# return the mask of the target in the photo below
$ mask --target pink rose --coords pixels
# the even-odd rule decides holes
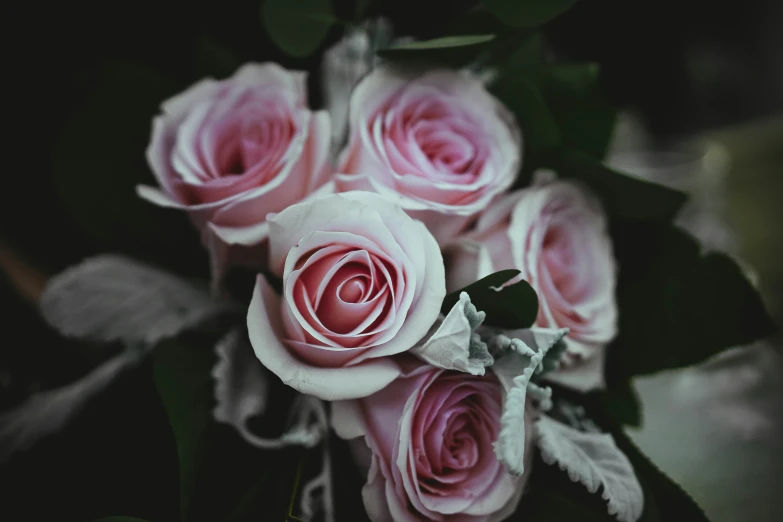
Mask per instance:
[[[376,191],[389,196],[413,216],[422,220],[440,241],[449,240],[469,221],[469,217],[484,209],[492,198],[509,187],[516,177],[521,162],[521,135],[513,117],[497,100],[488,93],[481,82],[465,73],[443,70],[434,71],[418,76],[405,74],[390,67],[378,67],[355,88],[350,103],[350,138],[337,169],[343,186]]]
[[[146,156],[161,189],[144,186],[137,188],[140,196],[158,205],[185,210],[206,236],[207,228],[226,244],[254,245],[264,240],[267,234],[266,214],[277,212],[301,200],[326,184],[330,177],[328,154],[330,139],[330,121],[326,112],[311,112],[306,106],[306,73],[287,71],[274,63],[244,65],[231,78],[221,81],[205,79],[162,104],[162,114],[154,119],[151,141]]]
[[[263,277],[259,277],[248,314],[250,340],[260,361],[286,383],[300,391],[327,400],[363,397],[381,389],[399,375],[399,367],[389,356],[407,351],[425,336],[438,317],[445,292],[444,267],[438,244],[422,224],[406,215],[401,209],[379,195],[365,192],[349,192],[344,194],[323,196],[289,207],[270,219],[270,270],[284,281],[282,295],[276,294]]]
[[[566,181],[552,181],[514,192],[497,201],[480,216],[474,230],[465,235],[466,243],[456,248],[449,254],[449,289],[457,289],[498,270],[513,268],[521,270],[520,277],[529,282],[539,296],[539,312],[536,325],[548,328],[569,328],[566,342],[568,347],[559,379],[563,384],[585,389],[602,385],[601,365],[604,345],[611,341],[617,333],[617,308],[615,298],[616,269],[605,217],[599,204],[581,185]]]
[[[362,437],[372,453],[367,481],[362,493],[368,516],[375,522],[399,522],[456,520],[463,522],[500,521],[511,515],[516,508],[528,478],[533,451],[525,451],[525,472],[520,478],[510,474],[498,459],[493,448],[501,427],[503,388],[495,375],[490,371],[483,377],[424,365],[417,367],[382,390],[364,399],[333,403],[332,424],[338,435],[346,439]],[[525,421],[525,440],[528,450],[532,441],[533,416]],[[361,456],[362,442],[356,439],[354,449]]]

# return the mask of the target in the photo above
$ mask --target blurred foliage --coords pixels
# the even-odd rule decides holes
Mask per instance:
[[[152,118],[163,100],[204,76],[227,77],[244,61],[278,61],[290,68],[313,71],[309,79],[313,106],[320,106],[318,52],[338,39],[346,20],[358,20],[360,12],[390,17],[400,33],[431,40],[448,34],[459,38],[385,51],[387,58],[451,65],[476,62],[500,68],[493,91],[516,114],[525,135],[525,166],[520,179],[526,181],[534,168],[547,167],[588,184],[599,196],[609,212],[621,270],[619,288],[621,335],[611,348],[606,366],[611,388],[594,411],[612,431],[642,477],[647,499],[643,520],[705,520],[691,500],[634,448],[614,423],[616,418],[631,424],[638,421],[630,377],[699,362],[721,350],[769,334],[773,327],[757,294],[734,261],[720,254],[703,255],[694,241],[669,223],[685,199],[681,194],[616,173],[601,164],[616,117],[602,90],[605,79],[590,59],[553,66],[544,50],[573,19],[560,13],[574,1],[466,1],[432,0],[431,10],[420,9],[420,0],[308,2],[233,0],[205,6],[179,0],[164,3],[142,0],[120,7],[93,0],[50,6],[42,18],[36,5],[20,5],[21,17],[36,21],[37,34],[48,36],[49,45],[12,55],[7,67],[19,81],[11,82],[10,122],[18,141],[10,150],[0,210],[0,236],[51,273],[90,255],[104,250],[126,253],[192,277],[207,277],[207,261],[197,235],[181,213],[159,209],[135,198],[134,185],[154,182],[144,158]],[[69,429],[0,468],[5,503],[0,513],[22,513],[15,520],[86,520],[120,514],[158,522],[269,519],[283,520],[301,457],[308,473],[315,453],[258,451],[244,442],[234,431],[211,421],[211,339],[183,337],[162,347],[155,360],[121,379]],[[90,365],[77,355],[86,348],[62,341],[42,325],[32,306],[19,300],[0,277],[0,311],[25,349],[4,341],[2,355],[7,374],[39,378],[48,387],[66,382],[85,372]],[[537,462],[533,480],[536,490],[523,498],[519,519],[533,522],[558,519],[610,520],[599,496],[589,496],[554,469]],[[364,516],[359,495],[362,476],[341,467],[336,477],[338,520],[359,520]],[[275,382],[275,405],[263,424],[281,427],[292,390]],[[4,393],[2,406],[9,406],[32,386],[32,382],[11,385],[11,399]],[[296,6],[317,6],[318,17],[294,17]],[[335,441],[335,458],[348,460],[346,444]],[[552,18],[553,30],[529,28]]]

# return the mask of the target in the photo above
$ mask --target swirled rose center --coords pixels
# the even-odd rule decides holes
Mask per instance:
[[[202,145],[207,154],[213,148],[215,156],[215,177],[230,177],[244,174],[251,170],[262,173],[263,182],[267,182],[274,175],[296,132],[296,125],[289,114],[281,107],[269,104],[270,100],[252,100],[235,108],[206,129]]]
[[[392,101],[370,121],[370,130],[385,148],[384,154],[393,170],[402,175],[411,174],[421,178],[457,184],[467,184],[475,181],[487,160],[489,153],[484,135],[480,128],[472,119],[455,101],[443,96],[421,95],[417,96],[402,96]]]
[[[503,471],[492,451],[492,442],[496,439],[499,428],[498,420],[501,408],[501,393],[496,381],[492,379],[468,378],[448,375],[435,381],[425,393],[420,402],[414,427],[412,449],[415,459],[415,467],[420,487],[424,493],[438,497],[452,495],[455,488],[462,489],[461,484],[478,481],[476,492],[490,484],[496,474]]]
[[[296,306],[312,329],[328,338],[349,336],[356,339],[356,344],[362,344],[367,341],[367,337],[377,333],[394,308],[394,266],[381,256],[367,250],[337,245],[321,248],[298,262],[300,273],[294,289]]]
[[[467,412],[463,412],[451,419],[444,434],[444,439],[445,443],[441,455],[441,460],[445,465],[446,470],[459,470],[469,468],[475,465],[478,459],[478,447],[476,441],[476,434],[472,425],[477,420]]]

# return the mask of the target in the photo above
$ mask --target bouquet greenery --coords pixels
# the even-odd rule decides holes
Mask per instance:
[[[137,63],[110,63],[62,139],[54,160],[61,196],[88,236],[114,254],[92,257],[51,279],[41,300],[42,316],[65,336],[120,349],[77,383],[35,395],[0,419],[0,457],[6,461],[62,427],[122,373],[145,372],[152,377],[175,443],[180,501],[163,515],[144,506],[111,520],[250,520],[399,521],[707,520],[697,505],[638,450],[622,430],[643,421],[632,378],[698,363],[722,351],[763,338],[775,329],[755,289],[733,258],[709,251],[672,223],[687,196],[611,169],[603,164],[617,115],[601,94],[599,69],[593,63],[563,63],[549,52],[543,26],[569,8],[576,0],[484,0],[437,7],[439,23],[407,34],[405,20],[419,16],[411,5],[377,1],[267,0],[260,7],[261,25],[275,49],[264,55],[202,35],[194,36],[192,72],[184,82]]]

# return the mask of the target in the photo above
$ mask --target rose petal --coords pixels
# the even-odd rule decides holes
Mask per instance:
[[[248,312],[248,329],[250,339],[257,357],[268,369],[274,373],[286,384],[303,393],[313,395],[324,400],[342,400],[367,396],[383,388],[395,379],[400,373],[400,368],[391,360],[387,358],[370,360],[363,364],[344,368],[318,368],[302,362],[292,356],[280,340],[283,336],[281,329],[280,298],[269,285],[263,277],[259,275]]]

